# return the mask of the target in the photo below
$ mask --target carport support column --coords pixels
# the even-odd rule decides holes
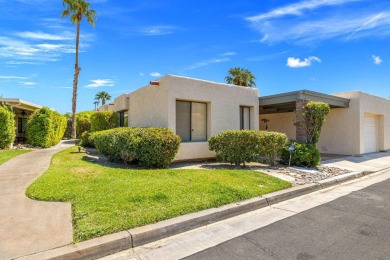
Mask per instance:
[[[304,100],[298,99],[296,102],[296,139],[297,141],[306,142],[306,130],[303,124],[303,114],[302,116],[303,111],[303,107],[306,105],[307,101],[308,100]]]

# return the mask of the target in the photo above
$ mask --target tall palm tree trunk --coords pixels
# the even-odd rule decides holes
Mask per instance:
[[[76,53],[75,68],[73,86],[72,105],[72,127],[71,136],[74,140],[76,137],[76,114],[77,98],[78,78],[79,73],[80,69],[78,62],[79,48],[79,43],[80,25],[81,19],[78,19],[77,25],[76,40]]]

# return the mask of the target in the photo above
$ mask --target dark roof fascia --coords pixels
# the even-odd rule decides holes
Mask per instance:
[[[288,103],[295,102],[298,100],[306,100],[319,101],[327,103],[332,107],[348,108],[349,106],[350,99],[335,96],[321,93],[307,90],[299,90],[301,91],[296,91],[267,96],[259,97],[259,103],[260,107],[263,106],[270,106],[278,104]]]

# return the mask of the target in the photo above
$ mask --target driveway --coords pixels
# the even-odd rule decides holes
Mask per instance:
[[[14,158],[0,166],[0,219],[1,223],[0,228],[0,260],[13,258],[26,255],[69,244],[72,242],[71,206],[69,203],[47,202],[34,201],[25,196],[25,191],[28,186],[45,171],[48,169],[52,157],[55,153],[74,145],[74,141],[63,141],[58,145],[51,148],[34,151]]]

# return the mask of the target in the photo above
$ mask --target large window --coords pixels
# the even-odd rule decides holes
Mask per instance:
[[[188,142],[207,141],[207,104],[198,102],[176,101],[176,132],[181,138],[183,142]]]
[[[128,112],[126,111],[121,111],[123,112],[119,112],[119,126],[124,127],[122,126],[126,126],[127,128],[128,124]]]
[[[246,129],[250,129],[250,107],[240,106],[240,128],[241,130]]]
[[[26,131],[27,118],[18,118],[18,133],[21,134],[25,133]]]

